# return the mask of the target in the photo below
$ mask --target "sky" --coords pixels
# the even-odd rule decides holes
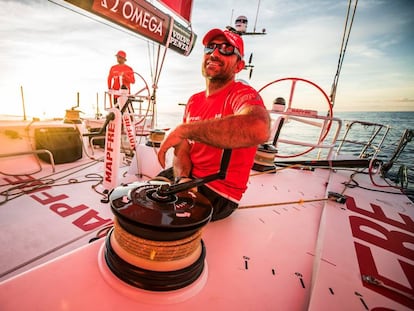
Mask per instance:
[[[115,54],[119,49],[127,52],[127,63],[143,77],[148,85],[152,86],[151,69],[155,68],[153,44],[142,37],[120,29],[103,20],[98,21],[79,13],[86,13],[60,0],[16,0],[10,1],[0,0],[0,89],[1,95],[0,114],[22,115],[23,100],[27,115],[42,118],[64,116],[64,111],[76,105],[78,92],[81,111],[89,114],[103,109],[107,76],[111,65],[115,64]],[[244,70],[237,76],[257,89],[271,83],[262,93],[266,105],[270,109],[273,98],[278,96],[289,97],[290,81],[274,84],[270,82],[283,78],[294,77],[309,80],[319,85],[329,96],[337,67],[349,0],[237,0],[193,0],[192,27],[198,37],[192,53],[187,57],[168,49],[156,93],[158,111],[182,111],[182,106],[193,93],[203,90],[205,85],[201,75],[202,37],[210,28],[223,28],[234,23],[236,16],[243,15],[249,18],[248,31],[267,29],[264,36],[244,36],[246,61],[252,56],[253,71],[252,78],[248,77],[248,70]],[[414,0],[359,0],[339,79],[334,109],[338,111],[414,111],[414,14]],[[314,94],[319,92],[305,82],[295,90],[296,105],[306,108],[325,109],[327,103]],[[135,92],[145,84],[139,80],[133,88]]]

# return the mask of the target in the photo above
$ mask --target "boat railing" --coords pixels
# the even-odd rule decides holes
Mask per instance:
[[[286,155],[282,155],[280,151],[276,154],[276,158],[289,158],[301,156],[315,150],[321,151],[323,149],[327,150],[326,159],[332,159],[334,149],[342,127],[342,120],[331,116],[322,116],[313,111],[296,109],[293,111],[288,110],[283,112],[278,112],[270,111],[270,115],[275,122],[272,127],[271,134],[274,147],[284,144],[292,146],[296,146],[305,147],[305,150],[295,154]],[[288,133],[281,136],[281,132],[284,125],[293,121],[316,130],[312,135],[306,135],[301,139],[295,138],[295,126],[291,129],[292,133]],[[297,129],[297,131],[306,131],[309,129]]]
[[[134,94],[129,95],[127,103],[128,107],[124,111],[130,115],[134,125],[136,134],[138,136],[145,136],[149,134],[150,129],[154,128],[155,114],[154,104],[149,95],[140,95],[139,92]],[[105,92],[104,108],[106,111],[112,107],[113,97],[115,95],[122,95],[123,93],[119,91],[114,90],[110,90]],[[109,104],[106,100],[106,98],[109,98]]]
[[[42,153],[46,154],[49,158],[49,163],[50,163],[52,167],[52,171],[55,172],[55,164],[54,157],[51,151],[50,151],[46,149],[36,149],[38,150],[34,150],[22,152],[16,152],[10,153],[0,154],[0,158],[14,157],[18,156],[27,155],[33,154],[31,155],[38,154],[42,154]]]
[[[154,110],[151,101],[144,102],[148,99],[140,97],[134,97],[129,100],[131,100],[131,104],[133,108],[132,112],[130,112],[131,117],[133,118],[133,122],[135,127],[135,132],[137,136],[144,136],[148,135],[149,131],[154,128],[154,119],[155,121]]]
[[[344,150],[353,150],[358,158],[376,158],[378,154],[381,150],[384,142],[392,126],[372,122],[360,121],[348,121],[345,123],[346,127],[343,138],[338,140],[339,144],[336,151],[337,157]]]

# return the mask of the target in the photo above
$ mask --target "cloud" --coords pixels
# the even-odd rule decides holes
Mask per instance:
[[[97,17],[92,17],[79,9],[69,10],[48,1],[1,1],[2,7],[0,14],[0,66],[2,73],[0,84],[3,100],[14,105],[2,105],[0,113],[5,113],[5,109],[20,110],[20,85],[24,86],[28,107],[43,113],[49,112],[58,113],[73,105],[77,91],[81,92],[81,104],[88,108],[95,105],[97,92],[103,102],[107,72],[115,60],[114,55],[119,48],[128,52],[128,63],[152,85],[152,73],[158,64],[149,61],[149,55],[154,58],[157,49],[148,51],[146,40]],[[337,66],[347,6],[346,1],[314,0],[280,1],[261,1],[257,21],[256,16],[258,2],[249,0],[211,1],[194,0],[192,27],[199,37],[191,56],[185,57],[169,50],[167,54],[157,90],[160,110],[179,109],[177,103],[186,101],[191,94],[204,88],[204,82],[200,72],[202,52],[201,38],[210,28],[221,27],[231,24],[238,15],[249,16],[249,30],[266,28],[267,35],[245,37],[246,59],[253,52],[254,71],[252,80],[248,80],[248,71],[241,72],[239,78],[249,81],[256,89],[278,78],[295,76],[313,80],[329,93]],[[413,2],[400,0],[392,1],[364,0],[359,2],[339,82],[336,109],[378,109],[377,103],[381,103],[383,99],[414,98],[414,41]],[[413,110],[412,102],[408,100],[403,108]],[[60,4],[68,5],[63,1],[56,1]]]

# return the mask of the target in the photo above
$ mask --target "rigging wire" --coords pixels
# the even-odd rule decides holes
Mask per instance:
[[[57,184],[57,180],[58,181],[92,166],[93,166],[100,162],[95,160],[94,161],[88,162],[75,167],[69,168],[65,170],[47,175],[36,179],[25,180],[20,183],[12,185],[12,187],[5,189],[0,192],[0,196],[3,196],[4,198],[0,203],[0,205],[7,203],[7,202],[46,186],[61,186],[66,185],[70,183],[74,183],[74,178],[69,182],[61,184]],[[99,184],[102,182],[103,177],[90,174],[88,174],[84,177],[88,179],[82,181],[76,180],[76,183],[90,182],[95,181]],[[60,176],[63,173],[67,173],[66,175]],[[98,185],[93,185],[92,188],[96,187]]]
[[[260,4],[260,0],[258,2],[258,4],[256,14],[254,25],[253,33],[254,32],[255,34],[256,30],[257,22],[259,12]]]
[[[86,14],[81,11],[72,8],[66,5],[59,3],[54,0],[48,0],[49,2],[78,14],[85,17],[109,27],[129,35],[133,37],[147,42],[148,53],[149,59],[150,71],[152,83],[153,94],[151,94],[151,99],[153,108],[153,112],[152,127],[156,126],[154,122],[156,119],[156,93],[158,82],[160,77],[164,62],[167,51],[167,45],[165,48],[162,57],[160,56],[161,54],[160,50],[162,46],[158,44],[157,52],[155,52],[156,48],[153,42],[153,55],[151,58],[150,46],[151,40],[143,38],[139,35],[132,32],[128,30],[125,30],[119,27],[115,26],[111,23],[106,22],[99,18]],[[155,70],[152,63],[152,62],[154,62]],[[160,63],[161,57],[162,59]]]
[[[350,175],[349,180],[350,181],[344,182],[343,181],[343,185],[347,188],[358,188],[369,191],[374,192],[390,194],[397,195],[406,195],[410,193],[410,191],[403,190],[402,188],[398,188],[391,185],[387,186],[390,188],[394,188],[399,190],[403,192],[400,192],[390,191],[378,189],[370,188],[362,186],[355,180],[355,176],[358,174],[371,174],[371,172],[366,172],[358,170],[355,170],[353,174]],[[374,186],[378,186],[376,185],[374,184]]]
[[[347,13],[345,23],[342,41],[340,51],[338,62],[337,69],[332,86],[330,98],[331,100],[332,106],[334,106],[336,95],[337,87],[341,70],[345,55],[353,23],[357,7],[358,1],[359,0],[355,0],[355,3],[352,9],[351,7],[353,0],[349,0]],[[350,14],[352,15],[350,20]]]

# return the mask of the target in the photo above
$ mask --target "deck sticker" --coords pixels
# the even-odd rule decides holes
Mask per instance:
[[[301,273],[297,272],[295,272],[295,274],[299,279],[300,283],[302,287],[302,288],[306,288],[303,280],[303,275]]]
[[[323,306],[327,308],[332,308],[339,303],[346,301],[348,309],[357,309],[361,307],[367,310],[412,310],[414,306],[414,251],[412,247],[414,243],[414,213],[412,208],[403,208],[413,205],[406,197],[396,194],[392,206],[381,202],[391,195],[373,191],[371,195],[361,188],[346,188],[345,194],[347,197],[345,205],[330,201],[327,202],[323,213],[324,221],[321,225],[320,234],[320,247],[313,275],[313,287],[310,310],[318,310]],[[367,175],[360,174],[353,177],[358,179],[358,184],[365,188],[374,188]],[[346,174],[339,171],[334,177],[336,186],[341,184]],[[335,295],[331,295],[331,299],[324,299],[325,288],[335,288]],[[348,298],[351,288],[358,297],[357,301]],[[334,264],[328,264],[324,259]]]
[[[243,256],[244,262],[245,271],[246,270],[248,270],[248,261],[251,259],[249,257],[245,256]]]
[[[115,108],[112,108],[108,111],[114,115],[114,119],[108,123],[106,134],[105,153],[105,168],[103,185],[105,189],[109,190],[114,188],[118,186],[120,159],[121,137],[121,125],[122,123],[121,114],[119,110]]]

